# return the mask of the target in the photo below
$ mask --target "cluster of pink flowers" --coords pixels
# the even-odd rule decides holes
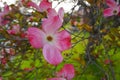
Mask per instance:
[[[47,13],[47,18],[42,19],[42,29],[37,28],[33,27],[28,28],[28,38],[30,43],[33,47],[38,49],[41,48],[42,48],[43,52],[43,55],[46,61],[51,64],[56,65],[57,65],[62,62],[63,58],[61,54],[61,52],[65,50],[70,48],[71,46],[71,39],[70,34],[66,31],[65,30],[59,31],[59,29],[62,25],[63,21],[64,12],[63,8],[60,8],[58,12],[58,14],[52,7],[52,3],[48,2],[48,0],[42,0],[40,4],[39,5],[39,6],[33,2],[29,2],[28,5],[33,7],[37,10],[41,12],[46,11]]]
[[[103,12],[104,17],[110,17],[108,16],[118,15],[120,12],[120,5],[116,4],[118,3],[113,0],[106,0],[106,4],[110,7],[108,8],[106,8]]]

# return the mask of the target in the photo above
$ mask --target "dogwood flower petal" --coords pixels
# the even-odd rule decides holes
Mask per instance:
[[[65,64],[63,68],[59,71],[57,75],[59,77],[63,77],[68,79],[66,80],[70,80],[74,77],[75,73],[74,66],[71,64]]]
[[[48,15],[47,13],[47,17],[50,17],[57,16],[57,13],[55,9],[49,8],[47,11]]]
[[[57,65],[62,62],[63,58],[60,51],[59,52],[59,48],[58,50],[55,46],[47,44],[45,45],[44,45],[43,49],[43,53],[44,57],[47,61],[47,62],[56,66]]]
[[[31,1],[27,3],[29,4],[26,5],[34,7],[35,9],[36,7],[36,10],[40,12],[47,11],[48,8],[52,8],[52,3],[48,2],[48,0],[42,0],[38,6],[36,3],[35,3]]]
[[[43,20],[42,25],[43,30],[48,33],[53,33],[57,31],[62,25],[62,22],[59,16],[57,15],[58,16],[50,17],[48,18]]]
[[[69,33],[66,31],[64,30],[62,31],[57,34],[56,34],[58,38],[57,42],[58,44],[59,49],[62,51],[70,48],[71,46],[71,37]]]
[[[52,8],[52,3],[47,0],[42,0],[40,4],[39,5],[40,10],[39,8],[40,12],[46,11],[47,9]]]
[[[114,12],[114,8],[108,8],[104,10],[103,13],[104,17],[108,17],[114,15],[113,10]]]
[[[29,6],[33,6],[31,7],[36,8],[36,10],[40,11],[39,10],[39,6],[35,3],[31,1],[26,4]]]
[[[31,27],[29,28],[28,29],[28,38],[31,45],[35,48],[42,48],[45,42],[44,41],[45,33],[41,30],[37,28]]]
[[[117,3],[113,0],[106,0],[107,5],[110,7],[116,7],[117,5]]]
[[[58,12],[59,16],[63,22],[64,13],[64,9],[61,7]]]
[[[50,8],[47,10],[48,16],[49,17],[53,17],[54,16],[59,15],[59,16],[62,20],[64,16],[64,9],[61,7],[58,12],[58,14],[57,13],[55,9]]]

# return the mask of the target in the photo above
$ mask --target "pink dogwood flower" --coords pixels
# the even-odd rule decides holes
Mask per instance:
[[[60,15],[60,13],[63,13],[63,9],[61,9],[58,11],[58,15],[57,13],[52,16],[49,15],[49,17],[43,20],[42,25],[42,30],[37,28],[33,27],[28,28],[28,38],[31,45],[35,48],[43,48],[43,55],[44,57],[47,61],[48,62],[51,64],[56,65],[60,63],[61,61],[62,63],[63,58],[61,54],[61,52],[65,50],[70,48],[71,44],[71,39],[70,35],[67,31],[63,30],[62,31],[58,31],[59,29],[62,25],[63,19],[62,21],[63,14]]]
[[[4,20],[4,16],[8,14],[10,10],[8,5],[6,5],[5,4],[4,9],[1,13],[0,11],[0,26],[7,24],[9,22],[6,20]]]
[[[57,73],[57,78],[51,78],[47,80],[73,80],[71,79],[75,76],[75,72],[74,67],[72,64],[65,64],[63,68]]]
[[[118,15],[120,11],[120,5],[116,4],[118,3],[113,0],[106,0],[106,2],[109,7],[110,8],[108,8],[103,11],[104,17],[110,17],[108,16]]]
[[[33,1],[28,2],[28,6],[32,6],[33,7],[37,9],[35,10],[38,10],[40,12],[47,11],[47,9],[52,8],[52,3],[47,0],[42,0],[38,6],[36,3],[32,2]]]

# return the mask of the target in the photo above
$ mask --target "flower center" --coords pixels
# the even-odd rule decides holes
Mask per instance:
[[[112,12],[116,15],[117,14],[117,10],[115,10]]]
[[[51,36],[47,36],[47,39],[48,41],[52,41],[53,39]]]

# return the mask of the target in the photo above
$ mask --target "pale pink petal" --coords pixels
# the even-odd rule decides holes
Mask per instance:
[[[69,33],[66,31],[64,30],[56,34],[57,36],[57,40],[58,38],[57,43],[58,47],[61,51],[69,49],[71,46],[71,37]]]
[[[113,0],[106,0],[107,5],[110,7],[116,7],[117,5],[117,3]]]
[[[64,16],[64,9],[62,8],[60,8],[58,12],[58,13],[61,18],[62,20]]]
[[[58,17],[60,16],[53,16],[55,17],[50,17],[46,19],[43,20],[42,25],[43,30],[48,33],[53,33],[57,31],[62,25],[62,22],[60,18]]]
[[[75,73],[74,66],[71,64],[65,64],[63,68],[59,71],[57,75],[59,77],[63,77],[68,79],[66,80],[71,80],[75,75]]]
[[[47,11],[48,14],[47,15],[48,17],[52,17],[57,15],[57,13],[55,9],[49,8]]]
[[[39,11],[39,6],[35,3],[31,1],[27,3],[27,5],[32,7],[35,8],[37,8],[35,9]]]
[[[113,13],[114,9],[112,8],[108,8],[104,10],[103,13],[104,17],[108,17],[114,15]]]
[[[37,28],[31,27],[29,28],[28,29],[28,36],[27,34],[30,44],[35,48],[39,48],[43,47],[44,43],[44,39],[45,33],[41,30]]]
[[[63,58],[60,51],[58,50],[60,49],[58,49],[54,46],[47,44],[43,47],[43,53],[44,57],[48,63],[55,65],[55,66],[62,62]]]
[[[52,3],[47,0],[42,0],[40,4],[39,5],[40,10],[39,8],[40,12],[47,11],[47,9],[52,8]]]
[[[49,80],[67,80],[64,78],[48,78],[50,79],[46,79]]]

